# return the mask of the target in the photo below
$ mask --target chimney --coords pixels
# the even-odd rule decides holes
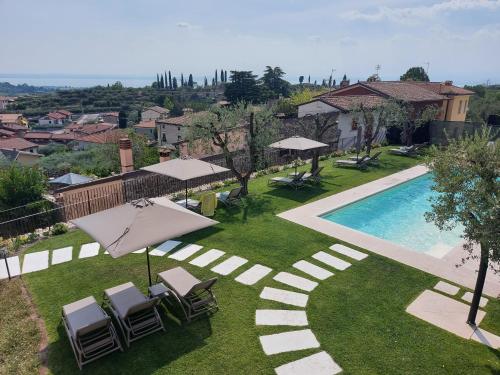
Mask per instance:
[[[447,81],[444,81],[444,85],[448,86],[452,86],[453,85],[453,81],[449,80],[445,80]]]
[[[121,138],[119,141],[120,157],[121,169],[121,173],[125,173],[133,171],[134,169],[133,163],[132,146],[131,140],[127,138]]]
[[[171,160],[171,152],[173,151],[168,148],[163,147],[159,149],[159,152],[160,162],[164,162],[170,160]]]

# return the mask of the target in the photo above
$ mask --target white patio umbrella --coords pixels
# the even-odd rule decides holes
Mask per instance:
[[[209,175],[230,171],[229,169],[197,159],[184,159],[180,158],[166,161],[141,168],[142,169],[148,171],[172,177],[185,182],[185,199],[186,209],[188,206],[188,180]]]
[[[161,198],[141,199],[70,221],[94,238],[114,259],[146,247],[149,284],[152,285],[149,257],[149,247],[176,237],[214,225],[218,222],[193,212],[178,205],[164,197]]]
[[[327,144],[316,141],[306,138],[298,136],[294,136],[289,138],[284,139],[271,144],[268,147],[279,149],[287,149],[292,150],[303,151],[318,148],[325,147],[329,146]],[[297,174],[297,161],[295,158],[295,174]]]

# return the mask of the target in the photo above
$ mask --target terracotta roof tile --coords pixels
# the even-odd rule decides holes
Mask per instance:
[[[445,95],[474,95],[474,92],[451,84],[447,84],[443,82],[421,82],[407,81],[410,83],[424,88],[438,94]]]
[[[387,101],[387,100],[380,96],[374,95],[354,95],[334,96],[329,93],[317,98],[320,100],[344,111],[348,111],[353,109],[361,104],[367,108],[374,108],[383,104]]]
[[[156,124],[155,120],[144,120],[139,123],[135,125],[134,124],[134,128],[145,128],[149,129],[154,128],[152,129],[156,128]]]
[[[0,148],[6,149],[10,149],[23,150],[35,147],[39,146],[38,145],[22,138],[9,138],[5,139],[0,139]]]
[[[371,88],[388,96],[397,99],[410,102],[431,101],[439,101],[449,99],[445,96],[441,95],[408,81],[381,81],[379,82],[360,82],[361,85]]]
[[[170,111],[162,107],[158,106],[153,106],[145,109],[146,110],[151,110],[158,113],[162,114],[166,114]]]
[[[22,114],[7,114],[3,113],[5,114],[0,114],[0,122],[7,123],[15,123],[17,122],[19,118],[23,116]]]
[[[118,143],[120,138],[126,137],[126,133],[119,129],[115,129],[110,131],[94,134],[83,136],[78,140],[81,141],[91,143],[101,144],[114,143]]]
[[[192,120],[198,117],[200,117],[208,113],[207,111],[200,111],[202,112],[191,113],[187,113],[181,116],[167,118],[160,121],[159,122],[172,125],[183,126],[189,125]]]

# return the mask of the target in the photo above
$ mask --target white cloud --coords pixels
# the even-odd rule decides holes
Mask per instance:
[[[187,22],[177,22],[176,26],[179,28],[186,29],[199,29],[200,27],[201,26],[191,24]]]
[[[467,10],[480,9],[494,10],[500,8],[500,0],[448,0],[428,6],[408,7],[403,8],[389,7],[380,7],[376,11],[371,13],[354,10],[342,13],[342,17],[349,20],[361,20],[375,22],[384,20],[388,20],[401,23],[414,23],[420,20],[437,16],[444,14],[442,13]]]

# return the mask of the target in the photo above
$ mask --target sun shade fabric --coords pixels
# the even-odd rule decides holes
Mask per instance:
[[[312,140],[307,138],[295,136],[281,140],[277,142],[270,144],[269,147],[274,148],[280,149],[301,150],[306,150],[318,148],[323,147],[327,147],[328,145],[323,143]]]
[[[210,219],[186,209],[165,198],[143,199],[73,220],[72,221],[75,225],[86,232],[99,243],[114,259],[136,250],[160,243],[173,238],[217,224],[218,222]]]
[[[49,181],[50,184],[59,184],[72,185],[84,183],[88,182],[93,181],[91,178],[77,174],[73,173],[68,173],[64,175]]]
[[[173,159],[167,161],[142,168],[142,169],[147,171],[169,176],[184,181],[209,175],[230,171],[229,169],[197,159]]]

